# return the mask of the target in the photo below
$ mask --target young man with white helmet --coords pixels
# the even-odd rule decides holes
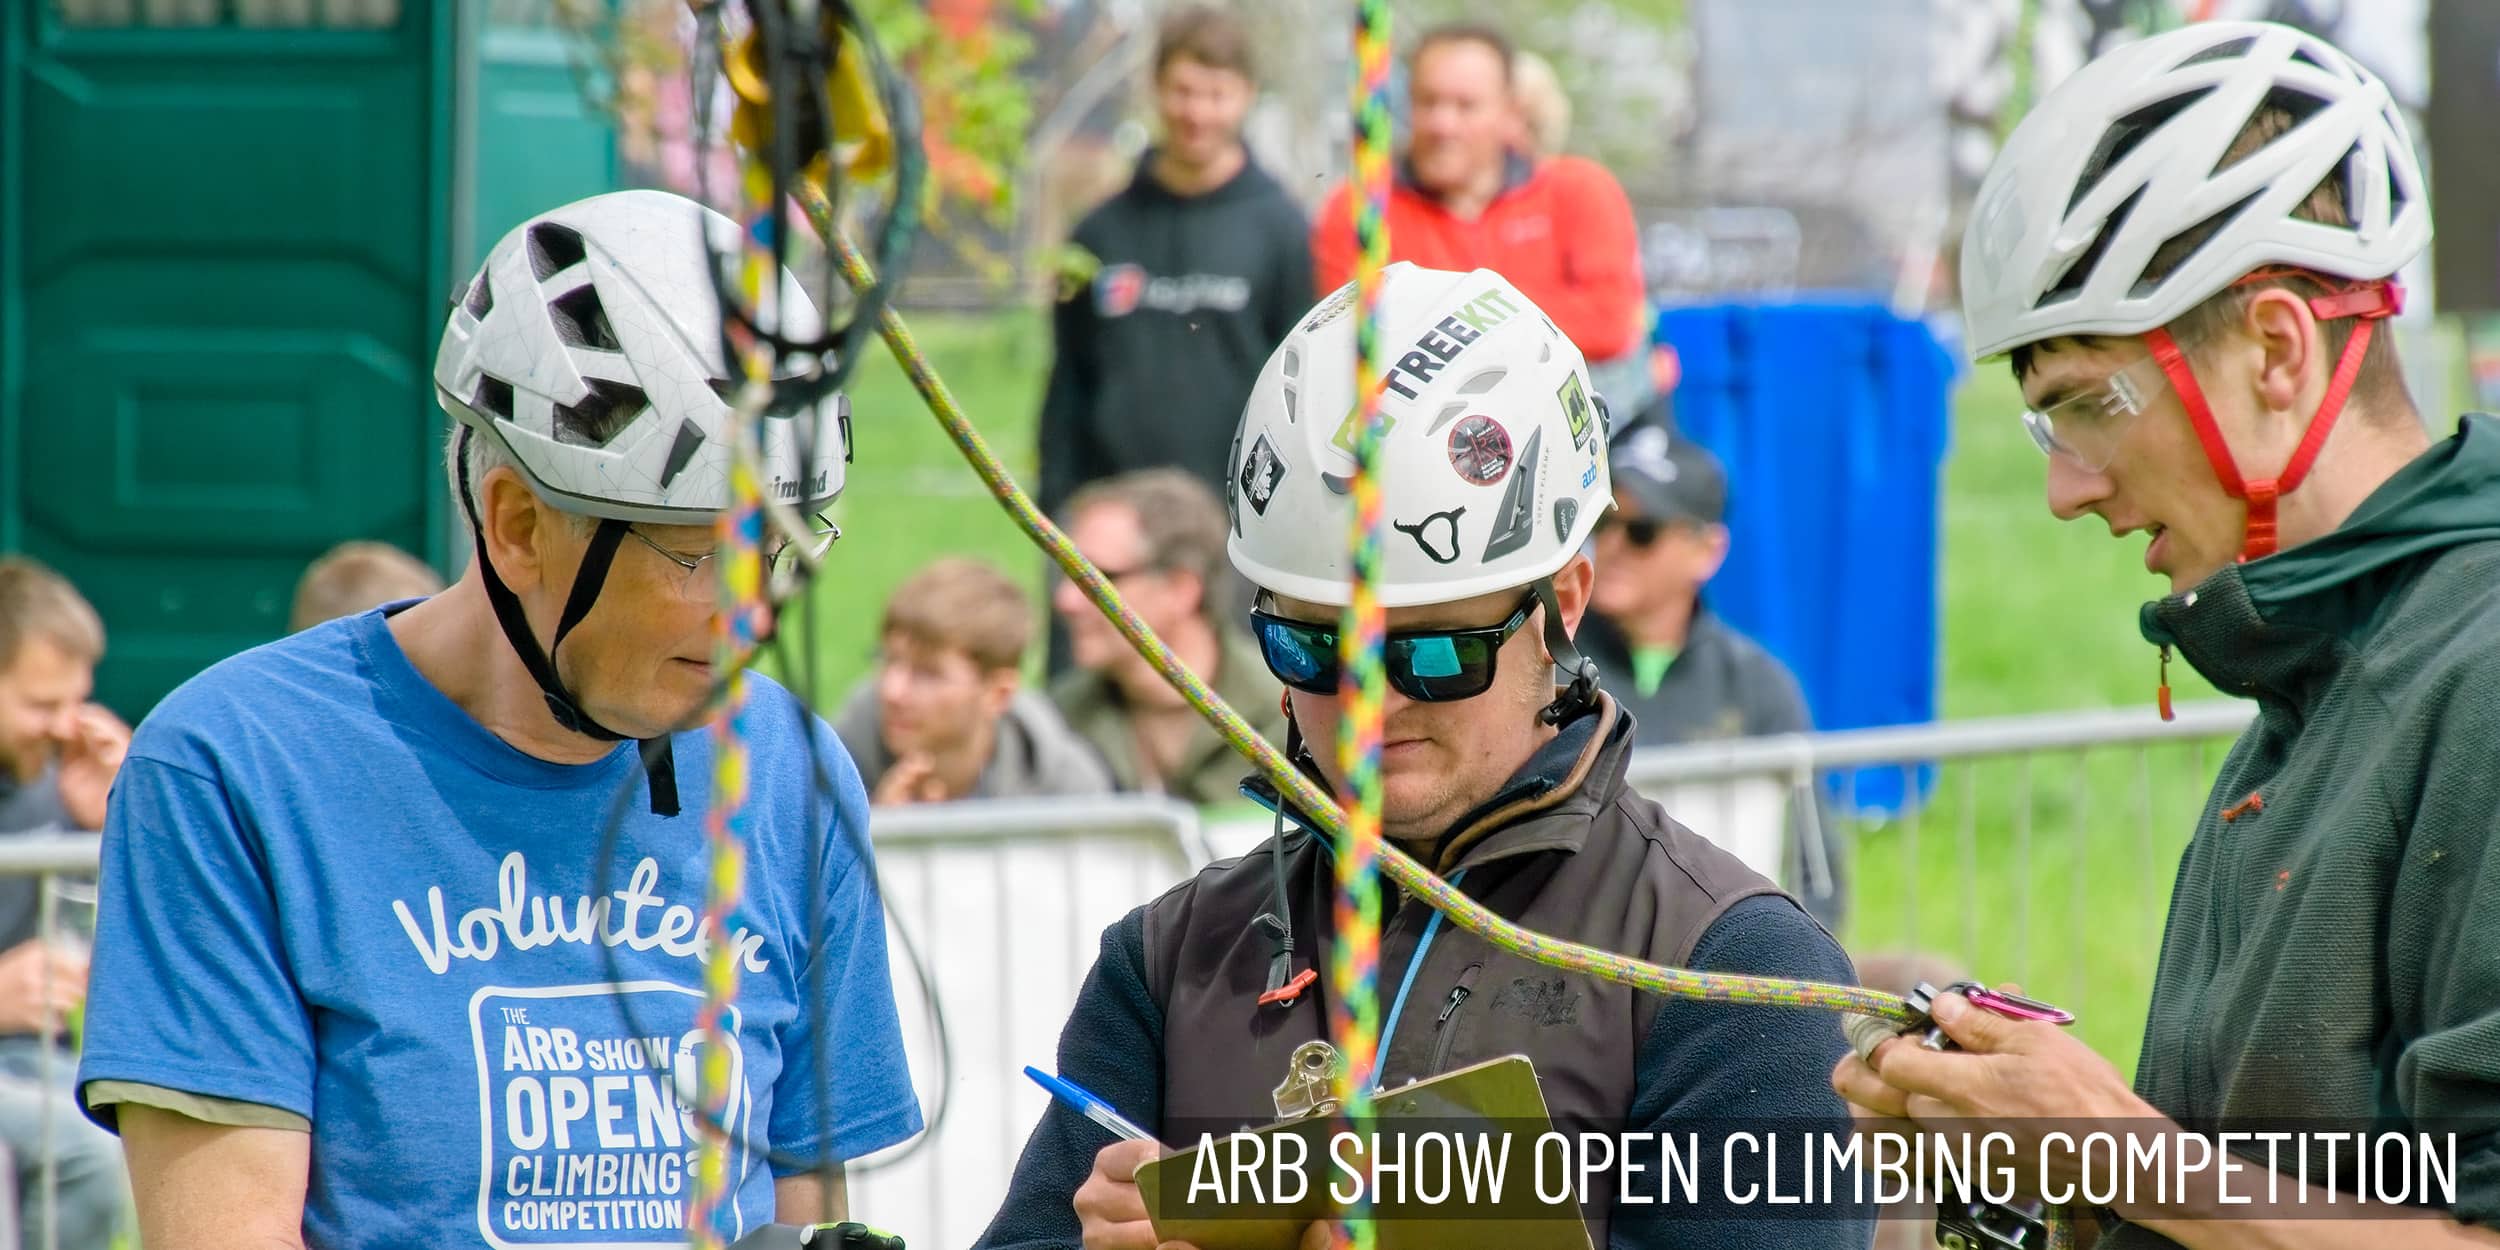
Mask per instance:
[[[2102,516],[2116,535],[2150,532],[2146,567],[2169,577],[2172,593],[2142,610],[2142,632],[2260,712],[2226,761],[2180,867],[2133,1089],[2108,1062],[2057,1028],[1983,1013],[1946,994],[1935,1015],[1967,1054],[1890,1041],[1833,1074],[1842,1092],[1872,1113],[1988,1122],[2037,1148],[2045,1129],[2092,1119],[2214,1130],[2298,1119],[2327,1130],[2419,1127],[2458,1134],[2457,1200],[2444,1217],[2383,1223],[2351,1218],[2356,1157],[2322,1144],[2276,1161],[2251,1141],[2241,1162],[2276,1174],[2229,1183],[2236,1195],[2282,1194],[2278,1213],[2325,1213],[2326,1185],[2342,1186],[2340,1218],[2261,1222],[2220,1197],[2216,1168],[2197,1174],[2184,1194],[2143,1184],[2101,1220],[2104,1246],[2500,1246],[2500,996],[2500,787],[2488,763],[2500,713],[2500,421],[2469,415],[2453,438],[2433,444],[2404,388],[2383,322],[2400,304],[2393,277],[2429,240],[2427,198],[2404,124],[2381,83],[2331,44],[2279,25],[2197,24],[2112,51],[2061,84],[2011,136],[1981,190],[1962,252],[1965,313],[1977,355],[2011,354],[2058,517]],[[2045,1158],[2053,1179],[2074,1178],[2071,1150]]]
[[[449,590],[318,626],[216,664],[164,700],[136,733],[111,804],[81,1092],[91,1114],[123,1135],[147,1243],[189,1246],[682,1244],[699,1114],[692,1105],[705,955],[729,942],[741,969],[730,1017],[729,1188],[717,1225],[732,1240],[768,1222],[839,1218],[839,1162],[900,1141],[921,1127],[899,1044],[860,780],[831,731],[770,680],[752,677],[746,714],[752,778],[741,820],[749,895],[724,924],[704,915],[712,751],[695,719],[713,687],[714,515],[728,503],[731,372],[705,246],[735,252],[738,226],[682,197],[639,190],[594,197],[525,221],[498,244],[451,311],[434,375],[439,400],[457,423],[448,473],[476,542],[475,560]],[[767,482],[806,514],[838,496],[848,455],[837,395],[763,423]],[[787,273],[765,315],[802,341],[822,327]]]
[[[1531,929],[1678,966],[1844,981],[1852,971],[1840,948],[1794,901],[1624,785],[1630,726],[1569,641],[1594,579],[1584,548],[1609,494],[1604,415],[1573,344],[1502,277],[1390,265],[1381,297],[1389,362],[1378,473],[1390,525],[1379,585],[1389,624],[1382,786],[1384,835],[1491,908]],[[1713,1002],[1672,1001],[1528,962],[1455,928],[1389,889],[1381,946],[1382,1064],[1370,1077],[1388,1087],[1512,1053],[1534,1060],[1557,1128],[1604,1132],[1706,1118],[1760,1125],[1842,1115],[1823,1078],[1843,1045],[1833,1016]],[[1295,812],[1279,810],[1280,836],[1249,856],[1215,865],[1112,927],[1060,1042],[1059,1071],[1173,1143],[1276,1118],[1275,1091],[1297,1046],[1324,1036],[1335,886],[1328,845]],[[1352,288],[1326,299],[1274,352],[1245,410],[1233,456],[1231,559],[1261,593],[1251,619],[1269,667],[1288,688],[1288,752],[1331,792],[1346,793],[1333,750],[1339,717],[1335,631],[1349,593],[1345,542],[1356,394]],[[1034,1132],[983,1247],[1153,1247],[1157,1242],[1133,1174],[1157,1145],[1121,1141],[1055,1105]],[[1608,1208],[1590,1211],[1596,1246],[1861,1246],[1870,1226],[1856,1219],[1749,1222],[1727,1209]],[[1255,779],[1244,790],[1273,805],[1275,790]]]

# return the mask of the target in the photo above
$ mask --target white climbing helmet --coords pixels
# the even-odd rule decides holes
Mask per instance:
[[[450,314],[434,366],[438,400],[454,418],[502,444],[544,499],[569,511],[615,520],[704,525],[728,502],[728,424],[738,371],[724,360],[719,307],[701,230],[718,253],[736,256],[743,233],[733,220],[690,199],[657,190],[629,190],[590,197],[536,216],[503,236]],[[768,417],[759,429],[766,491],[807,513],[829,504],[842,490],[848,453],[848,412],[843,396],[833,394],[796,417]],[[786,338],[810,340],[823,333],[821,318],[794,276],[784,270],[777,291],[766,291],[762,316]],[[601,445],[578,436],[576,419],[602,422],[620,408],[640,411]]]
[[[2432,232],[2419,161],[2384,83],[2331,44],[2286,25],[2205,21],[2114,49],[2065,79],[2021,122],[1993,163],[1978,194],[1960,252],[1963,305],[1974,359],[1987,359],[2028,343],[2068,335],[2132,335],[2161,327],[2253,271],[2280,264],[2356,280],[2387,278],[2423,251]],[[2254,114],[2268,104],[2291,109],[2298,124],[2226,168],[2222,157]],[[2219,218],[2224,222],[2208,241],[2159,281],[2146,281],[2145,268],[2166,241]],[[2353,224],[2336,226],[2299,220],[2294,211],[2329,177],[2341,180]]]
[[[1381,557],[1380,603],[1389,608],[1457,601],[1550,577],[1580,550],[1611,500],[1604,417],[1579,350],[1515,286],[1487,269],[1462,274],[1400,263],[1386,267],[1382,284],[1383,433],[1376,465],[1389,532]],[[1271,354],[1245,407],[1231,453],[1229,554],[1237,570],[1258,587],[1311,603],[1343,607],[1350,597],[1347,541],[1353,506],[1347,490],[1359,411],[1355,381],[1356,297],[1351,283],[1322,300]]]

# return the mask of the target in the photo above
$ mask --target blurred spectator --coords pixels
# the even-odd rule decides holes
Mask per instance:
[[[1230,438],[1260,367],[1311,300],[1307,223],[1291,196],[1249,157],[1240,130],[1257,93],[1249,34],[1236,16],[1220,8],[1193,5],[1167,16],[1159,31],[1152,82],[1162,139],[1144,155],[1129,186],[1079,222],[1066,253],[1054,321],[1056,353],[1040,417],[1040,505],[1054,514],[1085,484],[1130,470],[1171,465],[1186,468],[1215,490],[1223,489]]]
[[[1514,74],[1518,55],[1507,37],[1491,27],[1459,23],[1425,32],[1409,59],[1409,144],[1391,190],[1388,208],[1391,258],[1449,270],[1491,269],[1501,273],[1547,313],[1588,359],[1592,383],[1614,412],[1633,412],[1647,405],[1651,365],[1643,333],[1647,318],[1635,220],[1626,194],[1609,172],[1585,158],[1525,150],[1528,125]],[[1312,240],[1318,286],[1329,291],[1351,279],[1356,253],[1349,215],[1350,187],[1339,186],[1321,210]]]
[[[837,731],[851,752],[875,803],[885,805],[963,799],[1106,793],[1113,788],[1107,769],[1046,698],[1022,688],[1021,667],[1034,631],[1033,605],[1027,595],[1005,576],[975,559],[945,558],[928,565],[897,588],[884,609],[878,668],[848,700],[835,721]]]
[[[82,1115],[70,1093],[76,1062],[55,1040],[84,1002],[88,980],[87,917],[70,904],[93,887],[59,879],[56,933],[40,933],[44,878],[0,875],[0,1138],[15,1176],[18,1245],[45,1245],[42,1169],[48,1131],[56,1178],[54,1233],[60,1246],[106,1247],[116,1235],[126,1206],[127,1184],[117,1141]],[[67,581],[30,558],[0,556],[0,837],[93,830],[102,825],[106,799],[129,739],[129,730],[109,711],[87,700],[106,639],[98,613]]]
[[[1311,301],[1308,224],[1294,200],[1249,156],[1240,131],[1257,93],[1250,36],[1236,15],[1198,4],[1169,14],[1159,29],[1151,82],[1163,138],[1143,156],[1128,187],[1082,219],[1065,251],[1053,324],[1056,352],[1039,421],[1039,505],[1054,515],[1086,483],[1146,467],[1179,466],[1224,493],[1230,437],[1261,365]],[[1070,663],[1068,634],[1055,616],[1050,622],[1045,671],[1055,679]]]
[[[1523,49],[1516,51],[1513,63],[1514,92],[1521,129],[1517,141],[1518,149],[1532,157],[1546,157],[1563,153],[1572,123],[1572,103],[1550,63],[1536,53]]]
[[[289,628],[292,632],[398,600],[428,597],[445,588],[440,576],[429,566],[391,545],[370,541],[350,541],[339,544],[307,567],[296,587]]]
[[[1633,715],[1635,744],[1658,745],[1811,731],[1810,717],[1797,680],[1775,656],[1709,612],[1701,591],[1728,554],[1727,485],[1723,467],[1707,449],[1685,438],[1654,409],[1615,434],[1610,451],[1616,509],[1601,520],[1595,541],[1597,576],[1591,607],[1576,636],[1582,653],[1599,666],[1601,683]],[[1818,803],[1799,803],[1786,880],[1811,913],[1836,929],[1841,916],[1840,842]]]
[[[0,834],[59,829],[96,830],[102,826],[107,795],[130,732],[109,710],[90,702],[94,669],[104,650],[104,628],[94,609],[65,579],[30,558],[0,556]]]
[[[1079,550],[1113,582],[1127,604],[1171,649],[1174,655],[1270,741],[1282,741],[1281,689],[1234,613],[1224,576],[1228,522],[1224,504],[1193,475],[1174,468],[1129,473],[1085,488],[1068,503],[1062,523]],[[1072,726],[1101,752],[1122,790],[1164,792],[1200,805],[1234,801],[1247,768],[1225,743],[1071,583],[1061,580],[1054,588],[1053,607],[1069,629],[1076,668],[1054,683],[1051,693]]]

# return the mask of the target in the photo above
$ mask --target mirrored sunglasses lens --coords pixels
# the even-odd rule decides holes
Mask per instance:
[[[1475,697],[1489,688],[1493,676],[1492,649],[1485,639],[1474,637],[1428,637],[1391,641],[1387,658],[1391,684],[1409,697],[1424,702],[1448,701]]]
[[[1326,693],[1334,689],[1337,681],[1333,634],[1296,626],[1286,622],[1262,619],[1258,623],[1258,634],[1264,657],[1273,674],[1284,684],[1315,693]]]

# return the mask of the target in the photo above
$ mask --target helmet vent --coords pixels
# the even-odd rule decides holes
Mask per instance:
[[[542,281],[584,260],[586,249],[580,234],[571,228],[551,222],[542,222],[531,227],[527,235],[528,251],[535,278]]]
[[[1454,393],[1465,396],[1477,396],[1487,393],[1499,385],[1506,376],[1506,369],[1496,368],[1481,372],[1471,378]],[[1546,348],[1546,359],[1550,360],[1551,349],[1549,344]]]
[[[555,404],[555,435],[559,442],[603,448],[649,405],[645,392],[634,386],[601,379],[585,379],[589,394],[577,405]]]
[[[707,384],[722,401],[734,407],[740,384],[726,379],[712,378],[707,380]]]
[[[2200,250],[2221,234],[2231,220],[2248,208],[2265,193],[2261,188],[2217,213],[2174,235],[2157,248],[2144,276],[2136,285],[2136,292],[2142,295],[2157,286],[2161,278],[2187,265]]]
[[[2277,89],[2270,91],[2247,128],[2226,147],[2214,166],[2213,174],[2218,175],[2240,162],[2267,150],[2283,140],[2301,124],[2325,108],[2327,102],[2307,93]]]
[[[2178,113],[2211,93],[2209,87],[2158,101],[2117,120],[2103,136],[2099,149],[2085,167],[2065,210],[2070,214],[2113,168],[2124,161],[2143,141]]]
[[[2044,295],[2037,306],[2044,307],[2076,296],[2087,286],[2105,253],[2122,231],[2127,218],[2143,197],[2144,189],[2140,188],[2115,209],[2092,243]]]
[[[2323,70],[2333,72],[2332,68],[2318,58],[2310,48],[2304,46],[2295,48],[2291,54],[2292,60]]]
[[[512,418],[514,389],[510,383],[490,376],[481,376],[471,404],[472,408],[508,420]]]
[[[612,351],[621,350],[594,285],[586,284],[550,302],[550,318],[560,340],[568,345]]]
[[[2244,57],[2256,42],[2255,36],[2246,36],[2226,41],[2201,51],[2180,62],[2178,68],[2210,62]]]
[[[466,310],[476,319],[483,320],[490,312],[494,303],[489,275],[484,271],[480,271],[468,292],[465,302]]]
[[[1288,379],[1297,379],[1301,372],[1301,353],[1293,347],[1287,347],[1282,358],[1282,376]]]
[[[1286,418],[1289,424],[1298,423],[1298,387],[1289,384],[1282,387],[1282,395]]]

